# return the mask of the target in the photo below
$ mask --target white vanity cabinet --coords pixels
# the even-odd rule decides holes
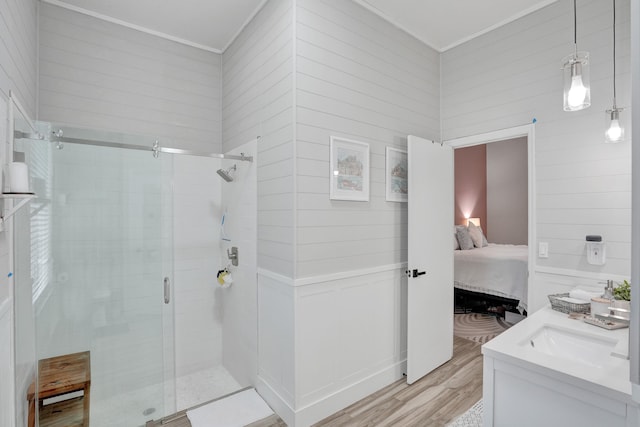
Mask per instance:
[[[628,330],[607,331],[569,318],[546,307],[483,346],[484,363],[483,386],[484,426],[508,427],[575,426],[640,427],[640,411],[637,404],[631,398],[631,385],[629,381],[629,362],[626,358]],[[596,347],[602,343],[611,345],[611,351],[607,350],[604,357],[592,357],[601,350]],[[547,329],[562,332],[543,339],[540,331]],[[557,341],[562,338],[563,333],[572,345],[563,345]],[[548,340],[537,344],[530,342],[538,339]]]

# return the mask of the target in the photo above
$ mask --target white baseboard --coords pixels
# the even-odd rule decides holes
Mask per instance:
[[[302,408],[294,410],[289,405],[263,378],[258,377],[257,389],[260,395],[283,420],[290,427],[307,427],[329,416],[402,378],[406,370],[406,360],[396,363],[347,387]]]
[[[256,383],[256,389],[259,394],[282,420],[286,423],[288,427],[295,427],[295,412],[282,396],[273,389],[264,378],[263,378],[258,375]]]
[[[295,419],[295,427],[307,427],[333,414],[402,378],[406,370],[406,360],[396,363],[376,373],[307,406],[296,410]]]

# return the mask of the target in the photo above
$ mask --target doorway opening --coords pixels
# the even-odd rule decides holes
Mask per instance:
[[[454,270],[456,333],[474,334],[468,330],[475,324],[479,329],[474,338],[487,341],[513,323],[523,319],[527,312],[531,286],[535,244],[534,167],[534,125],[527,125],[458,139],[446,142],[454,149],[455,189]]]

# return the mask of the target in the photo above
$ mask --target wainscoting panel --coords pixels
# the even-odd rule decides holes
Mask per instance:
[[[280,403],[293,408],[294,406],[294,293],[294,289],[291,285],[291,280],[284,277],[259,271],[258,276],[258,371],[259,381],[264,383],[284,402]],[[277,404],[266,397],[268,403],[277,410]]]
[[[258,273],[259,350],[258,391],[290,426],[308,426],[401,378],[406,368],[406,291],[407,283],[402,263],[374,268],[293,280],[262,269]]]
[[[401,300],[403,281],[398,271],[387,271],[382,273],[369,274],[352,278],[317,283],[296,288],[296,349],[297,371],[296,408],[305,407],[361,380],[401,360],[400,348]]]
[[[1,380],[0,383],[0,425],[8,427],[14,426],[15,411],[14,404],[14,373],[12,356],[13,346],[8,344],[12,342],[11,337],[11,307],[13,303],[10,297],[0,301],[0,344],[0,376]]]

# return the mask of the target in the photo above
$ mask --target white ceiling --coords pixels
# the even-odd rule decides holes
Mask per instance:
[[[69,0],[41,0],[46,2],[68,7],[75,10],[215,52],[222,52],[267,0]],[[443,51],[552,3],[558,0],[354,0],[439,51]]]
[[[75,10],[165,37],[219,53],[224,50],[265,2],[265,0],[41,0],[47,3],[70,7]]]
[[[438,51],[444,51],[455,46],[555,2],[556,0],[354,0],[406,31]]]

